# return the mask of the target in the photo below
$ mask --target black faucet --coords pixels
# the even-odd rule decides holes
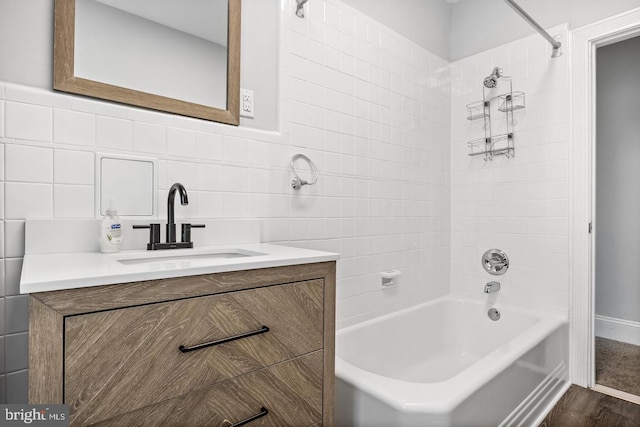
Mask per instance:
[[[160,224],[138,225],[133,226],[134,229],[150,229],[150,240],[147,246],[147,250],[193,248],[193,243],[191,240],[191,228],[205,228],[204,224],[195,224],[185,223],[181,225],[181,242],[176,242],[176,235],[175,212],[174,206],[176,191],[180,196],[180,201],[182,206],[188,205],[188,196],[185,187],[179,183],[174,183],[171,187],[168,193],[166,235],[166,243],[160,243]]]
[[[168,194],[168,215],[167,213],[168,222],[166,226],[166,243],[172,243],[176,242],[176,230],[174,204],[176,191],[178,191],[180,195],[180,202],[182,206],[188,205],[188,198],[187,191],[181,183],[174,183],[171,187]]]

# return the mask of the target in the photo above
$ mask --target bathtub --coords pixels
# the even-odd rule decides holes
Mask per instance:
[[[447,427],[452,426],[529,426],[537,423],[570,385],[568,377],[569,331],[567,317],[558,314],[498,306],[502,317],[496,321],[489,320],[487,312],[491,304],[448,296],[339,330],[336,335],[336,426],[388,427],[403,426]]]

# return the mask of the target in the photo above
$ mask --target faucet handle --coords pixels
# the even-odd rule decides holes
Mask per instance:
[[[156,244],[160,242],[160,223],[153,223],[146,225],[133,225],[133,229],[149,229],[150,231],[149,243],[147,245],[147,250],[152,250]]]
[[[191,229],[194,228],[205,228],[205,224],[196,224],[184,223],[182,224],[181,225],[181,242],[185,242],[186,243],[191,242]]]

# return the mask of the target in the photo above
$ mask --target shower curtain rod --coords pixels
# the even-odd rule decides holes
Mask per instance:
[[[553,38],[526,12],[513,0],[503,0],[511,7],[537,31],[552,45],[553,49],[551,57],[553,58],[559,57],[562,53],[561,48],[561,43]]]

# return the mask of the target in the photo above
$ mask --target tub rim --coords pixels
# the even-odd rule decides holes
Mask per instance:
[[[493,304],[503,310],[509,310],[534,316],[538,320],[522,333],[496,348],[481,359],[462,370],[454,376],[444,381],[429,383],[415,383],[383,376],[360,368],[342,359],[336,350],[335,356],[335,369],[336,377],[385,402],[397,410],[410,413],[430,413],[445,414],[451,411],[480,388],[562,326],[569,323],[567,316],[554,312],[538,309],[534,310],[510,304]],[[336,331],[336,338],[351,331],[433,305],[449,301],[485,306],[486,302],[471,298],[450,294],[425,302],[342,328]]]

